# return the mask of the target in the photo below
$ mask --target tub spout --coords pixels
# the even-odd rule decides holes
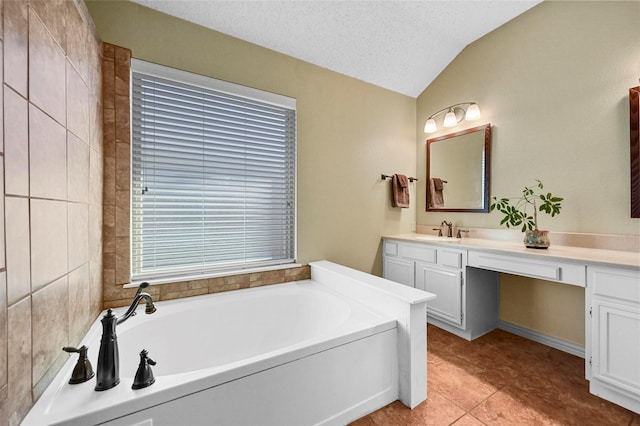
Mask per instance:
[[[122,323],[135,314],[136,309],[140,300],[144,298],[146,303],[145,313],[150,314],[154,313],[156,309],[150,295],[141,291],[149,285],[147,282],[141,284],[131,304],[125,313],[119,318],[114,315],[110,308],[101,320],[103,329],[100,345],[96,375],[96,382],[95,391],[101,391],[106,390],[116,386],[120,383],[119,372],[119,354],[116,331],[116,326]]]
[[[136,294],[132,302],[129,307],[123,316],[117,320],[117,324],[120,324],[127,320],[130,317],[136,314],[136,309],[140,300],[140,299],[144,298],[146,303],[145,312],[146,314],[150,314],[155,313],[156,309],[151,297],[148,293],[142,291],[149,286],[149,282],[144,282],[139,285]]]
[[[127,311],[121,317],[117,319],[117,324],[120,324],[124,322],[132,316],[133,316],[137,313],[135,311],[141,299],[145,298],[145,314],[153,314],[156,310],[155,306],[151,297],[148,293],[140,293],[136,295]]]

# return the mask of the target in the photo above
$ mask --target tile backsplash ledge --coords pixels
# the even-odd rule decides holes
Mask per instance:
[[[217,277],[197,280],[181,281],[150,286],[145,290],[156,300],[167,300],[249,288],[308,279],[310,278],[310,268],[307,264],[298,267]],[[105,294],[104,308],[111,308],[128,306],[136,292],[136,288],[127,288],[116,286],[120,288],[109,287],[109,300]]]

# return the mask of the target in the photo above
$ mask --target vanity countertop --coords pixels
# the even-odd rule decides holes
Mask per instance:
[[[382,238],[425,244],[433,244],[452,248],[469,249],[488,252],[527,256],[538,256],[542,259],[554,259],[588,263],[604,266],[640,268],[640,253],[636,252],[577,247],[553,245],[553,238],[549,249],[536,249],[526,248],[521,241],[507,241],[473,238],[450,239],[437,237],[433,235],[412,233],[401,234],[383,235]]]

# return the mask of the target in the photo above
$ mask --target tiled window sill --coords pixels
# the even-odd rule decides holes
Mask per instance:
[[[253,274],[301,267],[303,264],[295,263],[290,263],[286,264],[261,267],[257,268],[229,270],[202,274],[175,276],[162,278],[143,280],[132,281],[132,282],[124,285],[123,288],[135,288],[139,286],[141,282],[147,282],[151,285],[171,284],[180,282],[195,281],[208,279],[241,275],[248,274]]]

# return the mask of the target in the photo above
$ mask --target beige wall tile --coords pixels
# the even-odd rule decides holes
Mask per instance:
[[[15,407],[14,412],[9,415],[8,426],[19,426],[22,420],[26,415],[31,407],[33,401],[31,392],[24,397],[21,401],[17,402],[17,406]]]
[[[72,132],[67,132],[67,178],[68,200],[89,203],[89,146],[80,140]]]
[[[67,207],[68,211],[68,270],[73,270],[89,261],[89,209],[88,204],[80,203],[68,203]]]
[[[90,128],[89,145],[99,153],[103,153],[103,139],[102,135],[103,131],[102,120],[102,103],[99,95],[91,94],[89,104],[89,126]]]
[[[103,57],[105,61],[108,61],[113,62],[115,59],[115,52],[116,46],[108,43],[102,43],[102,47]]]
[[[89,186],[89,203],[99,205],[103,204],[103,171],[104,169],[102,156],[95,149],[90,149]]]
[[[28,133],[28,105],[26,100],[13,90],[5,86],[4,89],[4,119],[5,127],[4,131],[5,179],[5,189],[7,194],[24,195],[29,195],[29,174]]]
[[[115,109],[104,109],[103,114],[103,156],[111,158],[116,158],[115,120]]]
[[[8,386],[10,390],[7,404],[9,413],[14,411],[25,397],[30,396],[31,390],[31,382],[32,362],[31,358],[32,350],[31,307],[31,297],[28,297],[13,305],[8,307]]]
[[[131,51],[117,46],[115,50],[114,65],[115,63],[115,94],[129,96],[130,75],[131,63]]]
[[[4,158],[0,157],[0,269],[6,267],[5,260],[5,224],[3,220],[1,220],[5,217],[4,210],[4,164],[3,159]]]
[[[4,40],[0,37],[0,100],[0,129],[4,129],[5,141],[0,131],[0,150],[7,154],[0,164],[0,177],[5,176],[6,195],[1,192],[3,185],[0,178],[0,217],[7,226],[4,239],[0,228],[0,424],[19,425],[34,401],[47,387],[68,356],[60,350],[68,341],[70,332],[77,341],[102,307],[102,204],[103,180],[100,46],[96,39],[91,19],[79,18],[77,7],[85,14],[83,2],[64,0],[32,0],[0,1],[0,23],[6,23],[9,30]],[[8,261],[6,273],[2,273],[4,257]],[[4,317],[2,308],[9,306]],[[8,12],[2,17],[2,9]]]
[[[63,127],[35,106],[29,105],[29,145],[30,195],[34,197],[49,198],[63,200],[67,200],[67,172],[66,131]]]
[[[67,89],[66,93],[67,97],[66,103],[67,107],[67,128],[71,131],[83,141],[89,144],[89,92],[85,83],[75,69],[67,61]]]
[[[103,108],[110,110],[115,110],[115,66],[112,55],[110,59],[109,56],[114,54],[113,49],[115,46],[103,43],[103,51],[104,59],[102,63],[102,80],[103,102]]]
[[[103,224],[102,233],[103,242],[102,243],[102,248],[104,253],[110,253],[114,254],[116,250],[115,231],[115,226],[111,226]]]
[[[0,275],[0,390],[4,389],[6,391],[0,391],[0,406],[7,396],[5,392],[6,392],[8,380],[7,371],[7,350],[8,346],[7,341],[8,336],[7,321],[7,304],[6,281],[6,272],[1,272]]]
[[[116,142],[116,170],[115,178],[116,182],[115,185],[116,191],[125,191],[129,192],[131,181],[131,170],[130,166],[131,158],[131,147],[129,143]],[[117,128],[121,126],[118,123]]]
[[[3,72],[4,65],[3,60],[3,43],[0,38],[0,95],[1,97],[4,89],[4,85],[2,83],[4,79]],[[4,106],[2,102],[0,102],[0,128],[4,128]],[[0,151],[4,152],[4,134],[0,134]],[[0,12],[0,25],[2,21],[1,12]]]
[[[199,288],[195,289],[185,290],[177,292],[169,292],[161,294],[160,300],[171,300],[181,298],[190,297],[208,294],[208,288]]]
[[[91,204],[89,206],[88,241],[89,259],[93,259],[102,255],[102,229],[103,225],[102,206]]]
[[[102,305],[103,297],[103,279],[102,281],[103,272],[102,259],[98,257],[90,262],[90,278],[89,282],[90,292],[90,316],[94,317],[103,309]]]
[[[28,70],[28,53],[27,49],[28,39],[28,9],[26,1],[4,1],[3,6],[4,42],[4,82],[10,86],[25,97],[27,96]]]
[[[102,280],[103,278],[103,304],[107,299],[107,290],[115,285],[115,269],[109,269],[103,266]],[[103,306],[106,307],[106,305]]]
[[[130,229],[131,225],[130,220],[130,195],[129,191],[117,191],[116,192],[115,221],[115,237],[128,237],[130,234]]]
[[[66,101],[65,90],[65,66],[66,62],[64,52],[47,31],[45,26],[35,12],[31,11],[29,17],[29,100],[35,104],[61,124],[65,124]]]
[[[10,305],[23,298],[30,293],[31,289],[30,262],[30,242],[29,219],[29,204],[27,198],[22,198],[7,196],[5,202],[6,244],[7,278],[7,288],[8,304]]]
[[[103,171],[104,175],[103,188],[103,205],[115,205],[116,201],[115,199],[116,193],[116,161],[114,157],[104,157],[104,167]]]
[[[130,271],[130,241],[129,237],[116,237],[116,270],[115,268],[116,276],[116,284],[122,284],[129,283],[131,278]]]
[[[88,63],[88,51],[89,44],[87,43],[88,35],[88,31],[77,9],[69,4],[67,15],[67,23],[66,27],[67,37],[67,54],[69,59],[84,81],[88,81],[88,74],[89,70]]]
[[[32,315],[33,345],[32,352],[33,378],[32,387],[37,384],[61,353],[61,348],[69,343],[69,298],[68,277],[65,276],[32,294]]]
[[[32,291],[35,291],[67,273],[67,242],[68,238],[67,225],[67,202],[31,199],[31,255]]]
[[[29,4],[31,8],[39,17],[53,37],[56,42],[60,45],[63,50],[66,50],[66,40],[65,27],[68,23],[65,14],[60,11],[64,11],[66,0],[29,0]]]
[[[128,144],[130,143],[130,100],[129,95],[116,95],[115,100],[116,107],[115,110],[115,115],[116,125],[115,129],[116,143],[118,142]]]
[[[70,272],[68,276],[68,283],[69,289],[68,293],[69,301],[69,344],[73,346],[77,346],[93,319],[91,306],[90,285],[90,267],[88,262],[77,269]]]
[[[66,353],[60,350],[56,358],[52,362],[49,367],[39,381],[33,384],[32,394],[34,401],[37,401],[51,383],[55,377],[57,373],[61,368],[70,356]]]

